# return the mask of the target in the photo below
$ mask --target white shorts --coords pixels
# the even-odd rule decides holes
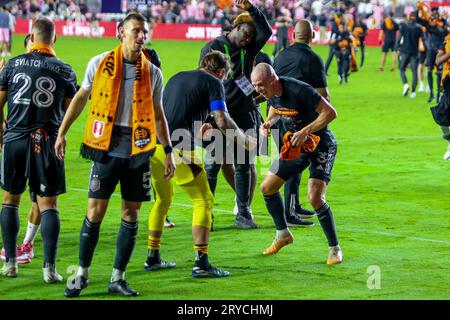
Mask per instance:
[[[5,42],[9,42],[10,40],[10,30],[7,28],[0,28],[0,41]]]

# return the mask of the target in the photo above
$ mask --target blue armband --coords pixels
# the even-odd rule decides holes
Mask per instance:
[[[227,108],[226,103],[223,99],[217,99],[219,100],[215,100],[211,102],[210,103],[210,107],[211,111],[219,111],[228,112]]]

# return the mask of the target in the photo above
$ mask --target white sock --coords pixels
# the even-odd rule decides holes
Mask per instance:
[[[35,237],[39,228],[39,225],[32,224],[29,220],[28,223],[28,224],[25,237],[23,241],[23,243],[34,242]]]
[[[79,266],[77,273],[77,276],[82,276],[86,278],[87,279],[88,279],[89,273],[89,268]]]
[[[122,279],[125,280],[125,271],[120,270],[113,268],[113,270],[111,278],[111,282],[114,282]]]
[[[288,228],[280,230],[278,230],[276,232],[276,239],[279,239],[287,237],[290,233]]]

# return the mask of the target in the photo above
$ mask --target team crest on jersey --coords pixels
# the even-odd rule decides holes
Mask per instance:
[[[93,124],[93,126],[92,131],[95,138],[98,138],[102,136],[104,131],[105,123],[101,121],[95,120]]]
[[[143,148],[148,144],[150,143],[150,132],[149,130],[142,127],[138,127],[134,132],[134,142],[135,146],[139,148]]]

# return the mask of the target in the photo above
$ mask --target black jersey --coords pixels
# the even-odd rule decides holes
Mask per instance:
[[[274,68],[278,76],[291,77],[307,83],[315,88],[322,88],[327,87],[327,80],[323,62],[320,56],[313,51],[309,45],[297,42],[281,52],[280,52],[274,62]]]
[[[169,79],[163,94],[163,105],[164,111],[168,124],[172,139],[172,145],[175,146],[184,140],[187,130],[190,140],[189,142],[191,146],[195,136],[194,127],[196,121],[203,122],[211,111],[218,110],[226,111],[225,98],[225,90],[221,81],[212,75],[202,70],[195,70],[191,71],[186,71],[178,73]],[[175,130],[184,129],[186,130],[177,131],[177,134],[173,134]],[[182,142],[187,144],[187,141]]]
[[[427,32],[426,42],[425,44],[427,49],[431,49],[432,50],[437,51],[444,40],[446,35],[447,35],[446,22],[444,19],[441,27],[437,24],[432,25],[427,21],[421,18],[418,18],[418,23],[425,27]]]
[[[29,134],[37,129],[43,128],[55,136],[63,119],[65,108],[64,102],[65,98],[72,98],[76,92],[76,75],[71,67],[55,57],[35,52],[31,52],[11,59],[2,71],[0,75],[0,91],[8,91],[8,105],[7,124],[4,136],[4,141],[9,142],[19,139]]]
[[[255,23],[256,35],[255,41],[246,48],[237,47],[232,45],[228,40],[226,36],[221,36],[208,43],[202,48],[200,60],[208,53],[214,50],[217,50],[225,54],[229,53],[232,67],[230,78],[224,81],[224,85],[226,92],[226,100],[230,114],[233,116],[242,113],[247,113],[253,110],[255,106],[252,96],[246,96],[234,81],[244,74],[250,82],[250,76],[253,68],[253,64],[256,56],[272,35],[272,29],[261,11],[253,6],[248,11]],[[241,60],[241,56],[243,56],[243,66]]]
[[[313,87],[306,83],[290,77],[280,77],[282,88],[282,95],[279,97],[274,97],[269,100],[268,105],[281,111],[284,109],[288,109],[287,111],[297,110],[297,115],[292,116],[291,111],[289,116],[283,116],[286,129],[294,132],[300,130],[315,120],[318,116],[318,114],[315,110],[322,98]],[[332,145],[336,144],[334,136],[327,126],[313,133],[321,137],[320,145]]]
[[[411,23],[406,23],[401,25],[400,30],[400,40],[399,46],[400,44],[400,50],[399,48],[400,53],[416,56],[418,55],[419,38],[423,37],[423,32],[420,26],[417,23],[413,22]]]

